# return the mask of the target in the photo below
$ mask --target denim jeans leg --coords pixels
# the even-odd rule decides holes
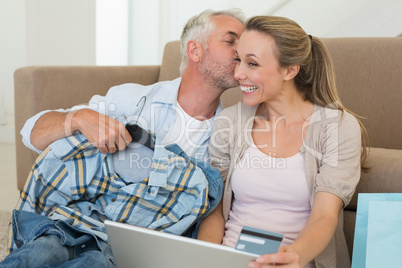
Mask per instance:
[[[7,268],[15,267],[28,268],[43,267],[47,264],[52,263],[56,264],[58,263],[62,263],[68,260],[70,255],[68,248],[62,245],[60,239],[57,235],[44,235],[46,236],[41,236],[36,239],[25,244],[20,248],[9,255],[0,263],[0,267],[9,267]]]
[[[116,266],[113,261],[114,261],[113,258],[110,258],[101,252],[97,250],[90,250],[92,251],[88,251],[81,254],[77,257],[69,261],[65,262],[61,264],[52,264],[41,266],[44,268],[84,268],[82,267],[89,268],[116,268]]]
[[[9,268],[34,268],[38,267],[45,268],[80,268],[84,267],[89,268],[114,268],[116,267],[114,259],[109,245],[102,241],[100,243],[102,251],[92,242],[91,250],[82,252],[82,245],[70,246],[62,246],[60,239],[57,235],[45,235],[25,244],[19,249],[7,256],[0,264],[0,268],[6,267]]]
[[[116,268],[115,262],[112,253],[110,246],[106,243],[100,240],[98,244],[95,240],[91,240],[86,242],[86,243],[68,247],[70,254],[70,260],[63,263],[56,264],[52,264],[44,265],[43,268],[83,268],[81,267],[90,268],[92,267],[97,268]],[[102,248],[100,250],[99,246]]]

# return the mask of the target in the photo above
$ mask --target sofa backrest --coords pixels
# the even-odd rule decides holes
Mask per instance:
[[[362,121],[368,131],[370,147],[375,147],[395,149],[402,149],[402,139],[400,135],[402,129],[402,38],[397,37],[393,38],[322,38],[331,55],[334,63],[337,83],[339,94],[344,105],[350,110],[363,117]],[[180,41],[172,41],[166,45],[160,73],[159,81],[173,79],[179,76],[180,54],[179,50],[180,46]],[[222,96],[222,101],[225,107],[235,104],[243,99],[238,88],[227,90]]]
[[[160,66],[26,66],[16,70],[14,74],[15,127],[17,187],[21,191],[34,162],[38,155],[26,147],[22,142],[20,131],[27,120],[38,112],[45,110],[50,110],[62,108],[66,109],[78,104],[88,103],[91,97],[97,94],[101,95],[105,95],[112,86],[130,82],[135,82],[146,85],[156,83],[159,76]]]
[[[161,81],[172,80],[179,77],[180,75],[179,69],[181,61],[180,50],[180,41],[176,40],[178,41],[173,41],[169,42],[165,45],[159,76],[158,80]]]
[[[401,119],[402,111],[402,38],[343,38],[323,39],[329,50],[334,62],[339,92],[345,106],[354,112],[366,118],[362,121],[368,130],[370,146],[395,149],[402,149],[402,140],[400,136],[402,129]],[[14,75],[15,91],[15,116],[17,167],[17,187],[21,190],[37,155],[23,145],[19,132],[27,119],[40,111],[48,109],[68,108],[76,104],[85,103],[95,94],[105,95],[111,86],[129,82],[134,82],[142,84],[151,84],[158,81],[174,79],[179,76],[180,56],[180,41],[173,41],[166,44],[163,60],[161,66],[30,66],[17,69]],[[241,101],[242,97],[239,88],[234,88],[226,91],[222,96],[223,105],[227,107]]]
[[[369,147],[376,147],[394,149],[402,149],[402,140],[399,133],[402,131],[402,119],[401,121],[402,110],[402,38],[337,38],[324,40],[330,52],[334,62],[338,88],[341,99],[346,107],[364,118],[363,122],[369,134]]]

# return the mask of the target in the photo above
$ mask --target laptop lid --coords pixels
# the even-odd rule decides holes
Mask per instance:
[[[203,268],[223,268],[221,267],[241,268],[248,267],[248,263],[252,260],[256,259],[259,255],[249,253],[241,251],[225,246],[198,240],[157,231],[149,229],[106,220],[105,222],[107,233],[109,237],[112,249],[116,262],[118,268],[134,267],[145,268],[178,268],[182,267]]]

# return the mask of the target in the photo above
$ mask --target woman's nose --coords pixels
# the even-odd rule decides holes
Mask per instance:
[[[245,76],[244,72],[243,72],[241,67],[241,63],[238,62],[236,66],[234,74],[234,78],[237,80],[241,80],[245,78]]]

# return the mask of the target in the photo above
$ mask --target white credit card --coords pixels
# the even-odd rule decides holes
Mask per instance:
[[[260,255],[266,254],[273,253],[277,252],[279,248],[284,237],[284,235],[279,233],[272,232],[260,229],[247,226],[243,226],[242,230],[240,234],[235,249],[239,250]]]

